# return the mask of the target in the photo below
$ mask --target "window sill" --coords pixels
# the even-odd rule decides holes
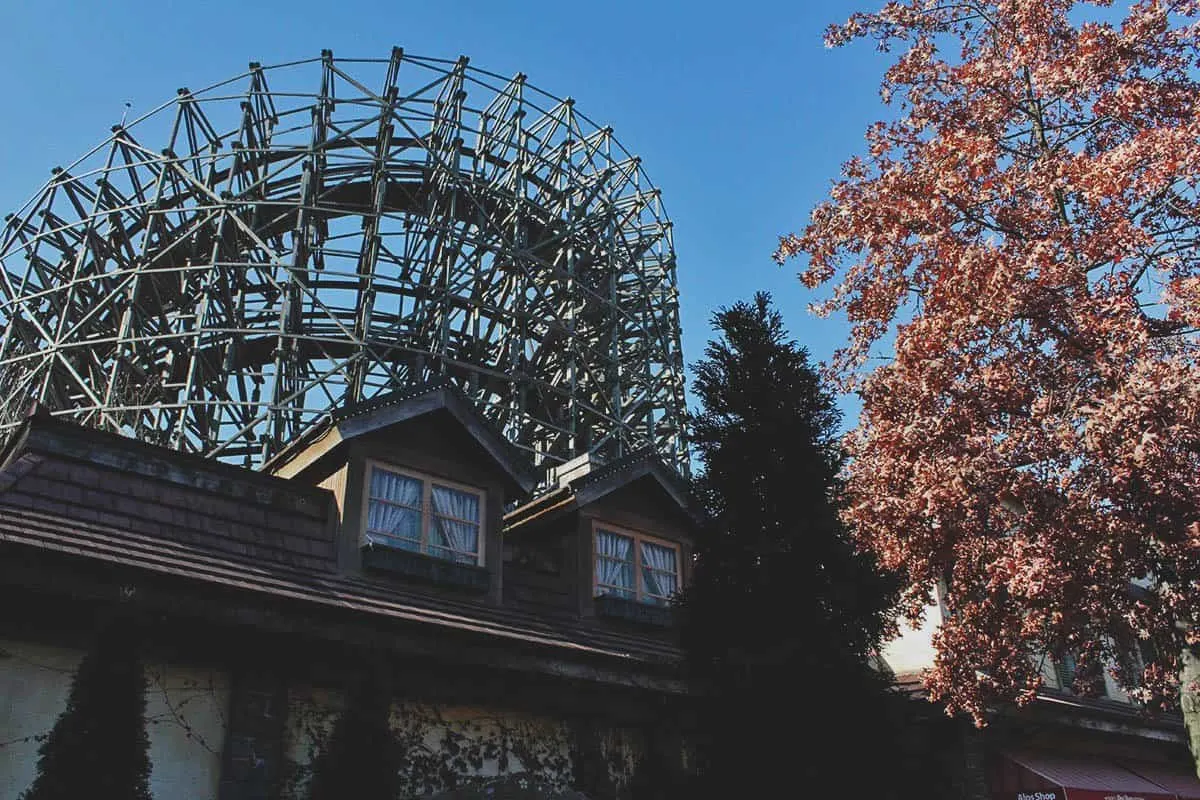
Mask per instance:
[[[486,592],[490,587],[490,574],[486,568],[453,562],[418,553],[384,546],[367,544],[361,548],[362,566],[368,570],[396,574],[427,583],[449,586],[480,593]]]
[[[671,627],[674,622],[674,615],[671,607],[665,606],[653,605],[611,595],[601,595],[594,598],[596,616],[623,620],[654,627]]]

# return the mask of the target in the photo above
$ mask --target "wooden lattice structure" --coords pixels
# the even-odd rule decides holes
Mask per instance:
[[[22,209],[8,216],[0,234],[0,433],[12,431],[34,404],[94,427],[248,466],[260,465],[328,412],[442,374],[454,381],[513,442],[547,465],[587,452],[615,456],[648,445],[686,472],[683,370],[671,225],[638,160],[573,106],[529,86],[523,74],[508,79],[456,61],[417,57],[396,48],[388,59],[335,59],[333,55],[271,67],[251,64],[247,73],[200,91],[179,90],[177,97],[131,123],[115,126],[106,142],[52,178]]]

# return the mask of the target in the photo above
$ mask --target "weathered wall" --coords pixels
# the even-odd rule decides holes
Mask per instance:
[[[402,767],[402,798],[486,782],[501,775],[530,780],[555,791],[569,790],[574,776],[574,752],[578,734],[566,721],[504,709],[440,705],[402,701],[392,706],[391,723],[406,759]],[[313,760],[331,730],[342,703],[340,693],[312,687],[293,687],[289,692],[285,747],[287,764],[284,797],[303,799]],[[600,731],[596,738],[599,759],[607,766],[609,780],[618,794],[629,784],[644,746],[638,731],[611,729]]]
[[[392,707],[392,726],[407,756],[402,773],[403,796],[481,784],[500,775],[533,782],[542,787],[565,792],[572,785],[582,744],[593,776],[598,764],[614,797],[623,797],[646,747],[640,730],[619,728],[581,729],[567,720],[508,709],[398,701]],[[155,800],[217,800],[229,700],[229,676],[217,670],[152,663],[147,664],[147,726],[150,740],[151,788]],[[0,800],[16,800],[34,779],[39,743],[65,707],[71,679],[83,654],[81,650],[0,639]],[[323,744],[343,703],[338,691],[296,685],[288,691],[288,714],[285,729],[284,798],[303,799],[313,758]]]
[[[225,674],[211,670],[151,663],[147,665],[147,728],[150,740],[151,790],[157,800],[212,800],[216,799],[228,699],[228,680]],[[15,800],[33,781],[37,760],[38,738],[49,732],[65,706],[72,676],[84,653],[78,650],[0,639],[0,800]]]

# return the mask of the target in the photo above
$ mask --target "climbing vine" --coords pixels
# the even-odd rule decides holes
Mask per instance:
[[[401,753],[400,798],[414,798],[457,789],[483,789],[496,781],[526,789],[535,788],[547,797],[564,796],[573,790],[594,798],[626,797],[643,748],[640,732],[613,729],[514,712],[500,712],[479,708],[449,707],[411,701],[394,702],[390,722]],[[289,800],[304,800],[314,761],[327,739],[341,703],[331,692],[294,691],[289,699],[289,742],[283,796]]]
[[[222,743],[197,724],[197,716],[212,717],[217,731],[223,731],[228,727],[225,712],[227,689],[214,672],[208,670],[180,671],[159,663],[147,663],[144,669],[147,682],[147,702],[146,724],[149,730],[171,728],[179,729],[185,740],[192,742],[211,755],[220,754]],[[40,685],[66,687],[76,671],[82,651],[5,641],[0,648],[0,664],[28,675]],[[54,721],[53,717],[32,717],[24,719],[16,735],[0,740],[0,749],[43,743]]]
[[[605,726],[589,718],[566,719],[490,708],[443,705],[406,699],[393,702],[389,723],[402,756],[399,798],[418,798],[452,790],[485,792],[502,784],[535,791],[548,798],[580,797],[639,800],[649,758],[658,761],[646,730]],[[152,662],[145,667],[148,706],[145,723],[155,738],[170,731],[169,739],[189,742],[191,758],[207,756],[217,763],[224,747],[222,733],[228,729],[229,686],[220,673],[207,670],[183,670]],[[313,762],[327,740],[343,702],[341,693],[309,687],[294,687],[288,692],[281,785],[281,800],[306,800]],[[19,670],[45,674],[48,683],[66,683],[75,670],[78,654],[67,650],[3,643],[0,658]],[[43,741],[54,719],[30,718],[27,727],[12,731],[19,735],[0,743],[0,747],[35,747]]]

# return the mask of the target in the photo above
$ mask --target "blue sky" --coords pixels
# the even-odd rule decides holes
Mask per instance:
[[[841,161],[862,149],[866,124],[885,114],[876,91],[885,60],[867,43],[830,51],[820,41],[825,26],[857,9],[875,9],[879,1],[692,3],[612,0],[600,3],[334,0],[279,2],[133,2],[129,0],[10,0],[0,12],[0,73],[6,76],[0,120],[0,214],[14,210],[33,194],[56,164],[68,164],[105,138],[130,101],[136,116],[171,98],[179,86],[196,89],[242,72],[249,60],[269,64],[316,56],[327,47],[337,56],[386,57],[395,44],[414,54],[445,57],[470,56],[472,65],[504,74],[525,72],[533,86],[577,100],[577,108],[599,124],[611,124],[625,148],[641,156],[673,219],[682,299],[685,356],[689,364],[701,355],[712,310],[764,288],[773,293],[794,335],[824,360],[846,335],[842,323],[809,316],[806,305],[815,299],[795,278],[796,265],[779,268],[770,259],[778,235],[801,226],[813,205],[824,197]]]

